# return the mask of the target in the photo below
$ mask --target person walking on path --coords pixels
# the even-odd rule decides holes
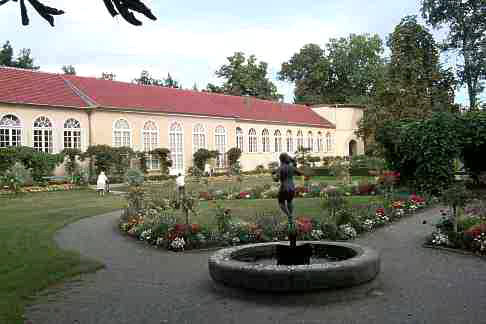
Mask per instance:
[[[185,192],[185,176],[180,173],[179,173],[176,179],[176,183],[178,191],[179,198],[183,199]]]
[[[108,179],[105,174],[103,170],[99,175],[97,179],[97,191],[100,196],[104,196],[104,194],[107,189],[107,185]]]

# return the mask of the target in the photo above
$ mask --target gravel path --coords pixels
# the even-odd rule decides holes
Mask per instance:
[[[86,219],[68,226],[59,232],[56,239],[62,248],[79,251],[83,255],[102,261],[107,267],[95,273],[81,276],[80,280],[69,282],[51,290],[26,311],[27,323],[65,324],[74,323],[88,324],[159,323],[216,323],[371,323],[375,324],[414,323],[476,323],[486,323],[486,262],[478,258],[445,252],[421,247],[424,238],[431,230],[430,225],[422,225],[423,220],[432,221],[438,217],[437,211],[431,210],[379,230],[358,240],[357,243],[368,245],[380,251],[382,258],[382,270],[377,279],[370,283],[350,289],[303,294],[259,294],[248,291],[235,290],[213,284],[208,274],[207,263],[209,252],[187,253],[172,253],[155,249],[120,235],[115,228],[118,212]]]

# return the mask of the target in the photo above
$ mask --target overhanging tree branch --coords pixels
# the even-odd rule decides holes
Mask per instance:
[[[142,22],[136,18],[133,12],[137,12],[152,20],[156,20],[157,19],[146,5],[141,0],[103,0],[105,6],[112,17],[116,17],[119,14],[129,23],[136,26],[142,25]],[[54,26],[54,16],[66,13],[62,10],[47,6],[37,0],[27,0],[40,16],[47,20],[51,26]],[[22,23],[24,26],[29,24],[29,18],[27,13],[27,9],[25,4],[25,0],[12,0],[15,2],[19,2],[20,6]],[[11,0],[0,0],[0,6],[10,1]]]

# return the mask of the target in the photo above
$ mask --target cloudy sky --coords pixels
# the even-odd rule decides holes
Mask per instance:
[[[60,72],[63,65],[74,65],[78,75],[99,77],[103,71],[117,74],[117,80],[130,81],[139,75],[142,70],[148,70],[155,78],[164,78],[168,72],[186,88],[191,88],[195,83],[201,90],[208,82],[219,83],[213,72],[225,62],[227,57],[238,51],[256,55],[258,59],[269,63],[270,78],[275,82],[288,103],[294,98],[292,84],[276,81],[276,74],[279,70],[282,62],[286,61],[306,43],[325,44],[329,38],[344,37],[351,33],[377,33],[384,39],[400,21],[402,17],[419,13],[419,0],[402,0],[398,1],[382,0],[359,1],[355,0],[255,0],[237,1],[217,0],[193,1],[144,0],[158,18],[155,22],[145,19],[142,27],[131,26],[120,18],[111,19],[101,0],[42,0],[45,4],[64,10],[66,14],[56,18],[56,27],[52,28],[29,7],[31,26],[21,26],[18,3],[10,2],[0,8],[0,45],[9,39],[15,49],[30,48],[36,64],[44,71]],[[459,102],[467,101],[463,90],[455,99]],[[443,60],[454,64],[455,59],[450,57]],[[433,32],[439,38],[445,33]]]

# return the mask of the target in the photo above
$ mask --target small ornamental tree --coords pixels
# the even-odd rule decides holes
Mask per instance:
[[[230,173],[233,175],[237,175],[241,174],[241,166],[239,160],[242,154],[242,153],[241,149],[235,147],[228,150],[227,155],[229,163]]]
[[[167,174],[169,173],[169,169],[172,165],[172,161],[170,159],[170,150],[169,150],[165,148],[158,148],[151,151],[150,154],[154,157],[159,160],[160,166],[160,170],[162,174]]]
[[[97,175],[102,171],[106,171],[108,174],[112,169],[115,162],[115,158],[113,150],[110,146],[106,145],[95,145],[90,147],[81,155],[80,159],[84,161],[87,157],[90,161],[90,176],[93,177]]]
[[[194,153],[193,157],[194,165],[201,170],[204,170],[205,164],[206,164],[208,160],[215,158],[219,155],[219,151],[210,151],[206,149],[199,149],[198,151]]]
[[[83,153],[78,149],[66,148],[60,153],[63,155],[68,158],[66,159],[64,167],[66,172],[72,179],[74,176],[80,167],[75,159]]]

